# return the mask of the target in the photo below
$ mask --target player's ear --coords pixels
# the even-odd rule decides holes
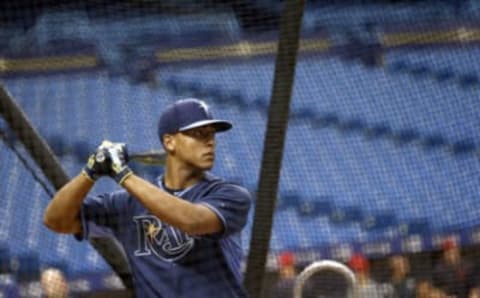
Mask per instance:
[[[171,152],[174,151],[175,145],[175,138],[172,136],[174,135],[166,134],[164,135],[163,136],[163,143],[164,147],[167,152]]]

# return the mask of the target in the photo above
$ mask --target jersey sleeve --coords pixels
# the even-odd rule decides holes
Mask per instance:
[[[222,232],[209,236],[216,238],[230,235],[241,231],[246,223],[248,214],[252,201],[251,194],[244,188],[240,186],[232,184],[224,184],[201,199],[197,202],[206,206],[216,213],[216,214],[222,222],[224,228]]]
[[[127,208],[124,208],[128,195],[124,192],[116,192],[112,193],[108,193],[96,196],[88,196],[83,203],[80,215],[82,226],[82,234],[75,237],[79,240],[95,237],[104,237],[113,236],[121,227],[123,221],[127,218],[126,214]]]

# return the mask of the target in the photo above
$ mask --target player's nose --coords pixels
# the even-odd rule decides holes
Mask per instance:
[[[215,146],[215,135],[213,134],[206,139],[206,144],[213,147]]]

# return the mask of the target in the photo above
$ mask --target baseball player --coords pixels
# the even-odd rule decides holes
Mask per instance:
[[[55,232],[75,234],[79,239],[98,236],[108,230],[121,244],[126,254],[134,280],[136,297],[246,297],[242,282],[240,264],[242,257],[240,233],[245,224],[252,199],[248,191],[244,188],[216,177],[208,172],[213,166],[215,157],[215,133],[231,129],[232,124],[223,120],[214,119],[207,105],[202,101],[195,99],[183,99],[167,107],[161,115],[158,125],[158,135],[167,154],[164,174],[151,183],[134,174],[127,164],[128,154],[125,144],[104,141],[90,157],[82,172],[58,191],[45,210],[44,224]],[[101,176],[109,176],[122,186],[123,190],[98,196],[87,196],[93,185]]]

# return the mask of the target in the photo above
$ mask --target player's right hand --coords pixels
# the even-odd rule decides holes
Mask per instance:
[[[88,160],[86,164],[82,170],[82,174],[92,181],[94,182],[101,177],[109,174],[111,161],[109,157],[108,148],[113,144],[107,140],[102,142],[102,144],[98,147],[96,152],[90,155]]]

